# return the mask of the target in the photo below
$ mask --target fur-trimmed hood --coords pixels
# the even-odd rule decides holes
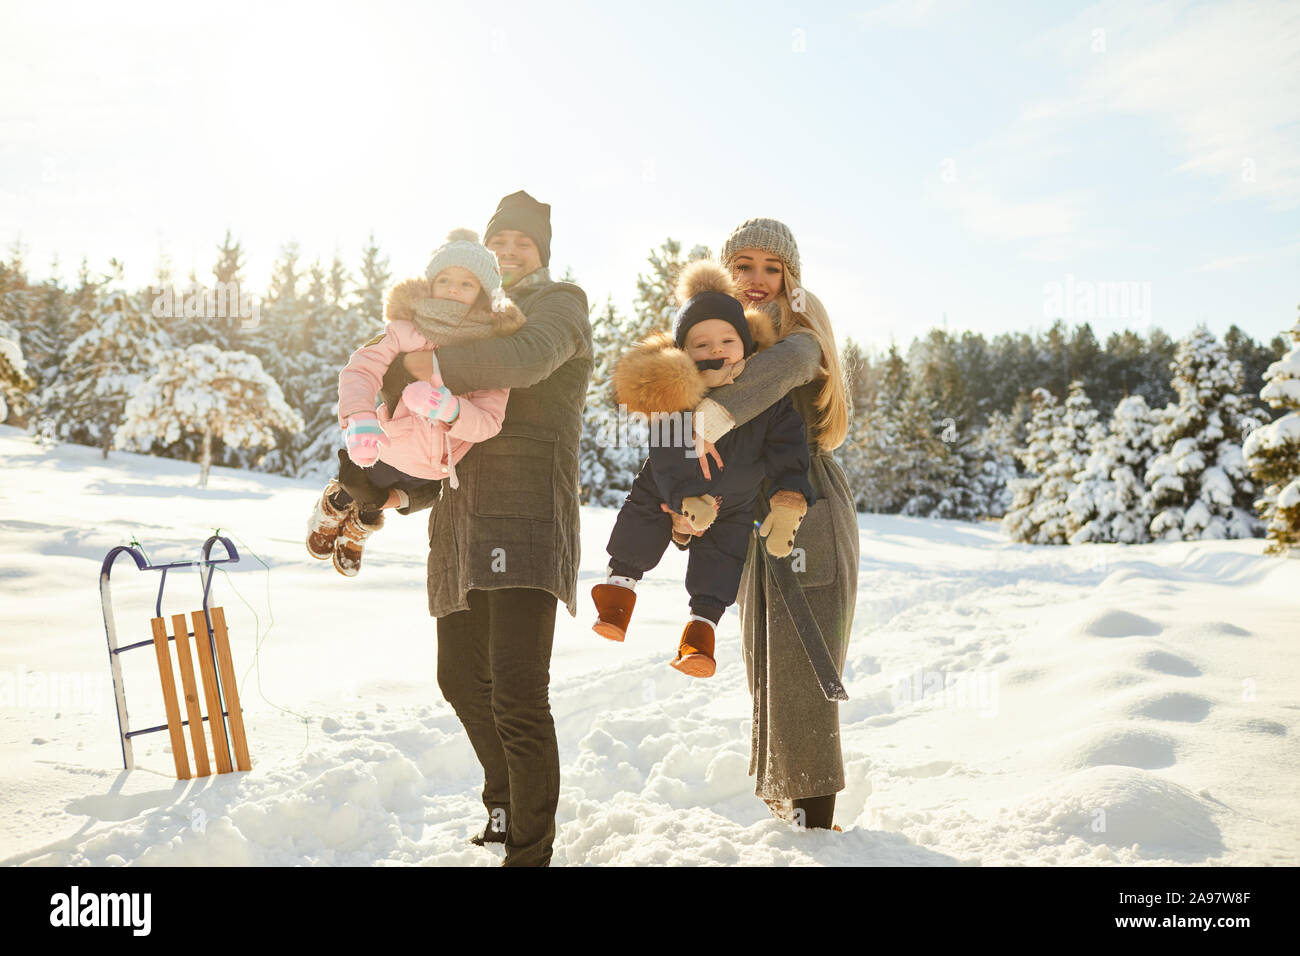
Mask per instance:
[[[427,278],[411,278],[400,283],[389,292],[386,307],[386,317],[388,321],[403,320],[417,324],[417,306],[420,301],[433,298],[433,281]],[[524,314],[510,299],[502,297],[488,316],[483,310],[472,310],[467,317],[467,324],[490,319],[494,336],[508,336],[519,330],[526,322]]]
[[[613,378],[617,401],[626,406],[628,411],[646,413],[683,411],[694,408],[710,389],[704,377],[684,350],[676,347],[672,334],[665,330],[651,335],[622,355],[614,367]],[[745,315],[757,352],[777,341],[771,317],[762,310],[746,310]]]

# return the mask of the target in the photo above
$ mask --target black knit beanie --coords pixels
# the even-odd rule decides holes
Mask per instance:
[[[504,230],[517,230],[529,236],[537,245],[542,266],[549,266],[551,236],[550,205],[538,201],[522,190],[502,198],[484,230],[484,244],[488,242],[495,233]]]
[[[697,323],[710,319],[719,319],[727,322],[734,327],[744,346],[744,356],[748,357],[754,350],[754,343],[742,304],[733,296],[717,291],[703,291],[694,296],[681,307],[675,317],[673,327],[674,342],[678,348],[684,348],[688,331]]]

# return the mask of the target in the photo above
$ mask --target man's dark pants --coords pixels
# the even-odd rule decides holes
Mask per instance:
[[[485,773],[483,799],[491,821],[498,821],[504,809],[506,816],[506,866],[549,866],[555,834],[555,817],[559,793],[559,756],[554,724],[549,705],[549,675],[557,602],[554,595],[534,587],[468,591],[469,608],[437,619],[437,676],[440,689],[463,724]]]

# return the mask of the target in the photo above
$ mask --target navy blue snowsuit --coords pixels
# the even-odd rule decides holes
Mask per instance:
[[[808,477],[809,459],[804,422],[786,395],[750,421],[730,430],[715,445],[725,467],[721,468],[710,458],[711,481],[704,478],[687,430],[685,445],[653,446],[619,512],[608,545],[611,573],[637,579],[659,563],[671,539],[672,518],[659,507],[662,502],[681,514],[683,498],[707,494],[721,498],[718,515],[708,530],[690,541],[686,582],[691,612],[717,623],[728,605],[734,604],[754,522],[754,507],[765,478],[770,480],[769,493],[785,489],[802,493],[810,507],[816,498]]]

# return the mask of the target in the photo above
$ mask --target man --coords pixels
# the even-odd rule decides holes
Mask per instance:
[[[481,388],[511,388],[501,433],[474,446],[457,465],[460,487],[453,491],[443,482],[413,492],[398,511],[404,515],[429,507],[428,599],[430,612],[437,620],[439,687],[461,720],[485,772],[484,800],[489,824],[472,842],[505,842],[505,865],[546,866],[551,858],[559,790],[558,748],[549,703],[549,672],[557,599],[576,617],[576,581],[579,556],[578,452],[585,392],[594,365],[586,294],[575,284],[551,281],[549,270],[551,231],[549,206],[520,191],[503,198],[484,231],[484,242],[496,255],[506,291],[528,320],[512,335],[437,349],[438,372],[454,395]],[[422,351],[392,364],[383,395],[397,397],[408,382],[432,376],[431,353]]]

